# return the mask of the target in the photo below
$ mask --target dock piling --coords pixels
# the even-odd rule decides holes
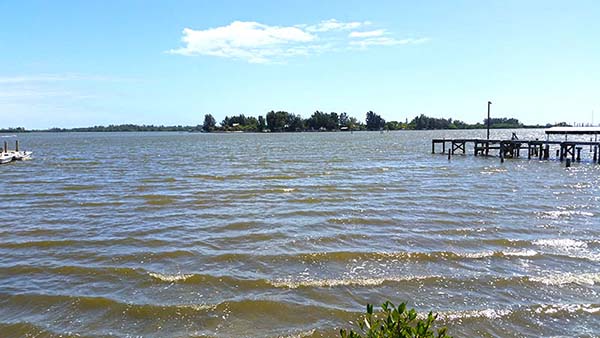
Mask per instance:
[[[471,152],[471,144],[474,156],[487,155],[490,149],[499,151],[498,155],[502,164],[507,158],[516,159],[520,157],[520,150],[527,151],[527,157],[530,161],[531,159],[548,160],[550,157],[551,146],[556,153],[556,159],[562,161],[569,160],[570,167],[575,162],[585,161],[587,159],[600,164],[600,141],[589,142],[585,141],[552,141],[548,140],[542,141],[537,139],[533,140],[525,140],[499,139],[493,140],[456,138],[458,139],[433,139],[431,147],[432,154],[437,152],[436,150],[437,144],[442,143],[442,153],[448,156],[449,161],[456,153],[466,154],[468,145]],[[582,159],[582,151],[587,146],[591,146],[592,151],[588,157],[584,153]]]
[[[567,158],[565,163],[565,167],[567,168],[571,167],[571,159]]]

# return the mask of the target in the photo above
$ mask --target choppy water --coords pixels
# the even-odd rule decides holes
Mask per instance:
[[[336,337],[339,327],[346,327],[362,313],[366,303],[407,301],[419,310],[437,312],[456,337],[565,336],[599,336],[600,328],[600,166],[583,162],[567,170],[556,161],[508,160],[502,165],[497,158],[456,156],[449,162],[445,156],[429,154],[431,137],[483,136],[483,131],[448,132],[251,134],[91,133],[20,135],[22,146],[35,152],[33,161],[0,166],[0,337],[124,337],[129,336],[162,337],[208,336],[213,337]],[[492,137],[510,136],[510,131],[496,131]],[[528,131],[530,137],[542,137],[541,131]]]

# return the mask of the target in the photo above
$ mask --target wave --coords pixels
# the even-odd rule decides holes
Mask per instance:
[[[330,288],[342,286],[359,286],[363,287],[368,286],[378,286],[387,283],[397,283],[409,281],[415,281],[429,279],[434,280],[442,278],[441,276],[405,276],[399,277],[389,276],[391,277],[377,278],[346,278],[338,279],[304,280],[280,279],[268,282],[273,286],[279,288],[285,288],[294,289],[302,287],[328,287]]]
[[[494,309],[492,308],[456,311],[444,311],[438,312],[439,318],[444,321],[452,322],[457,321],[461,321],[467,319],[480,319],[495,320],[510,317],[516,317],[522,319],[524,317],[535,317],[539,320],[547,315],[551,315],[554,317],[559,314],[562,314],[561,318],[569,317],[569,315],[578,314],[595,314],[600,312],[600,304],[594,304],[590,303],[582,304],[572,303],[574,304],[542,304],[524,305]]]
[[[569,239],[562,239],[559,238],[555,239],[541,239],[533,241],[533,244],[540,246],[559,248],[587,248],[587,243],[583,241],[579,240]]]
[[[195,276],[192,274],[163,274],[151,272],[147,274],[152,277],[161,281],[169,282],[173,282],[184,281]]]
[[[266,290],[274,288],[286,289],[309,288],[332,288],[352,286],[357,287],[369,287],[390,284],[415,283],[422,285],[451,287],[455,284],[458,289],[467,285],[482,285],[498,287],[513,287],[530,285],[535,287],[541,284],[558,287],[569,284],[574,284],[582,286],[593,286],[600,283],[600,273],[548,273],[536,276],[512,276],[508,277],[466,276],[414,275],[362,276],[358,275],[324,278],[289,277],[269,279],[244,278],[232,276],[222,276],[189,272],[182,272],[172,273],[151,271],[140,268],[116,267],[63,266],[55,267],[23,265],[0,268],[0,273],[9,276],[29,276],[37,274],[54,275],[63,277],[81,277],[89,280],[92,275],[100,281],[110,280],[120,283],[138,283],[140,287],[147,287],[154,283],[161,283],[210,286],[220,289],[228,288],[242,290]]]
[[[584,273],[580,274],[568,273],[557,273],[546,275],[547,276],[530,277],[530,280],[533,281],[548,285],[557,286],[568,284],[588,285],[592,286],[596,284],[600,283],[600,272],[594,273]]]
[[[8,295],[0,294],[5,311],[35,304],[36,308],[29,314],[35,318],[43,317],[46,308],[55,307],[77,312],[79,316],[83,316],[86,312],[104,312],[103,317],[115,317],[127,321],[143,319],[150,320],[163,320],[180,321],[185,319],[200,322],[202,318],[213,317],[218,314],[250,319],[257,318],[257,314],[274,318],[280,322],[289,321],[291,313],[299,313],[306,314],[307,320],[316,320],[324,318],[343,318],[353,320],[362,315],[361,311],[347,308],[343,309],[321,305],[263,299],[249,299],[227,300],[217,303],[209,304],[205,303],[191,304],[164,304],[130,303],[104,297],[31,294]],[[558,314],[563,319],[575,315],[587,314],[596,316],[600,311],[600,304],[592,303],[557,303],[555,304],[532,304],[509,306],[498,308],[464,309],[458,310],[434,310],[442,321],[454,322],[469,319],[479,319],[494,320],[510,317],[516,317],[555,318]],[[0,324],[0,327],[8,325],[21,326],[30,329],[30,324]]]
[[[288,314],[297,312],[310,313],[312,317],[319,318],[334,314],[344,316],[349,311],[315,305],[260,299],[227,300],[217,303],[163,304],[136,303],[126,302],[106,297],[101,297],[66,295],[24,294],[10,295],[0,293],[0,300],[2,300],[4,310],[37,304],[31,314],[37,318],[39,314],[43,314],[47,308],[54,307],[76,311],[80,317],[86,311],[95,312],[102,311],[107,318],[112,316],[126,320],[141,319],[171,320],[176,321],[185,318],[195,318],[200,319],[214,316],[214,313],[236,313],[243,316],[254,316],[258,310],[263,313],[275,317],[289,318]]]
[[[84,338],[89,336],[76,333],[60,333],[51,331],[47,328],[43,328],[30,322],[25,322],[22,321],[9,323],[0,322],[0,333],[2,333],[4,337],[32,337],[65,338]]]
[[[108,238],[106,239],[80,239],[76,240],[72,239],[52,240],[41,240],[17,242],[6,242],[0,243],[0,248],[9,248],[13,249],[24,248],[44,248],[67,247],[83,247],[87,248],[100,246],[104,247],[109,246],[120,246],[150,247],[152,248],[171,245],[168,241],[153,239],[121,238]]]
[[[593,213],[584,211],[566,210],[558,210],[560,211],[555,211],[539,212],[538,214],[540,218],[548,219],[552,219],[571,218],[579,216],[588,217],[593,217],[594,215]]]
[[[396,252],[367,252],[345,251],[319,252],[276,255],[259,255],[243,253],[236,253],[216,255],[211,258],[216,262],[245,261],[266,261],[271,263],[276,262],[310,262],[314,263],[331,262],[351,262],[356,260],[367,261],[380,261],[384,260],[414,262],[439,262],[451,260],[457,261],[464,260],[474,260],[488,258],[502,258],[509,259],[515,257],[542,257],[541,253],[535,250],[524,249],[520,250],[508,249],[507,250],[497,251],[454,252],[446,251],[418,252],[408,252],[404,251]]]

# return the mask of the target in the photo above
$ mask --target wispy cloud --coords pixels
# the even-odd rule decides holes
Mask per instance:
[[[341,22],[335,19],[331,19],[329,20],[325,20],[315,25],[309,25],[305,27],[306,31],[311,32],[324,32],[345,30],[349,30],[356,29],[362,26],[370,25],[371,23],[369,21],[357,22]]]
[[[67,81],[131,81],[132,79],[121,78],[109,76],[80,74],[74,73],[67,73],[65,74],[45,74],[23,75],[0,76],[0,84],[17,84],[40,83],[62,82]]]
[[[412,43],[417,40],[410,39],[398,40],[384,29],[378,29],[367,31],[359,31],[373,24],[367,21],[342,22],[331,18],[314,25],[302,24],[291,26],[272,26],[256,22],[249,22],[235,21],[228,25],[202,30],[196,30],[189,28],[184,28],[182,40],[184,47],[167,51],[168,53],[188,56],[203,55],[244,60],[251,63],[265,63],[280,62],[295,56],[307,56],[321,53],[328,51],[342,50],[352,46],[358,46],[364,49],[369,46],[391,46]]]
[[[377,29],[379,30],[365,31],[354,31],[349,34],[350,39],[351,38],[366,38],[371,37],[382,36],[386,34],[386,30],[382,29]]]
[[[428,42],[431,39],[425,38],[413,39],[415,38],[397,39],[392,37],[378,36],[370,37],[363,39],[355,41],[351,41],[350,44],[357,47],[366,48],[370,46],[392,46],[414,44],[420,44]]]

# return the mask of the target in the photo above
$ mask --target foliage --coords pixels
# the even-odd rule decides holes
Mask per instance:
[[[371,131],[375,130],[379,130],[383,128],[385,124],[385,120],[379,115],[373,112],[374,111],[370,111],[366,113],[366,129]]]
[[[23,127],[18,127],[14,128],[10,127],[12,128],[2,128],[0,129],[0,133],[16,133],[29,132]]]
[[[258,126],[257,124],[258,131],[262,132],[263,131],[267,128],[265,118],[263,116],[259,116],[258,119]]]
[[[413,309],[407,310],[405,302],[396,307],[391,302],[387,301],[381,306],[382,312],[375,314],[373,312],[373,305],[367,304],[367,312],[363,320],[358,323],[361,334],[352,330],[348,331],[344,329],[339,330],[342,338],[453,338],[446,334],[446,327],[441,328],[434,332],[433,323],[438,316],[431,313],[430,311],[426,319],[418,319],[418,313]]]
[[[212,114],[206,114],[202,125],[194,126],[163,126],[127,124],[76,128],[53,128],[39,131],[62,132],[113,132],[144,131],[203,131],[207,132],[220,131],[267,132],[332,131],[370,130],[377,131],[382,129],[389,130],[423,130],[446,129],[486,129],[487,119],[483,123],[469,124],[458,120],[429,117],[423,114],[417,116],[411,121],[402,122],[394,121],[387,122],[378,114],[372,111],[366,113],[365,123],[360,122],[357,118],[350,116],[345,112],[339,114],[335,112],[326,113],[321,111],[316,111],[306,120],[299,115],[283,111],[270,111],[264,116],[253,117],[242,114],[231,116],[225,116],[219,127]],[[553,126],[551,124],[526,126],[514,118],[502,118],[491,118],[491,128],[540,128]],[[0,129],[0,132],[9,132],[14,133],[31,131],[21,127]],[[568,125],[565,122],[553,125]]]
[[[409,129],[423,130],[442,129],[470,129],[470,126],[463,122],[462,121],[442,118],[433,118],[422,114],[414,118],[408,125]]]
[[[226,116],[224,120],[220,123],[223,130],[228,131],[251,131],[255,132],[258,131],[258,119],[254,117],[247,117],[243,114],[238,115],[230,117]]]
[[[386,123],[385,124],[384,129],[389,130],[399,130],[406,129],[406,125],[404,123],[396,121],[390,121]]]
[[[319,111],[315,111],[311,116],[306,122],[307,127],[312,130],[327,130],[329,131],[339,129],[340,125],[339,124],[339,117],[337,113],[333,112],[329,114]],[[347,119],[347,116],[343,117]]]
[[[297,131],[301,131],[305,129],[304,121],[301,116],[283,111],[270,111],[266,116],[266,120],[267,126],[269,130],[274,132]]]
[[[195,127],[185,126],[177,125],[179,126],[165,126],[145,125],[125,124],[120,125],[96,126],[90,127],[68,128],[53,128],[43,131],[56,132],[135,132],[158,131],[191,131],[195,129]]]
[[[500,129],[507,128],[519,128],[524,126],[518,121],[520,120],[513,118],[512,118],[491,118],[490,121],[490,128]],[[487,126],[487,122],[488,120],[486,117],[483,124]]]
[[[203,126],[202,129],[207,132],[213,131],[214,130],[216,125],[216,121],[214,117],[210,114],[206,114],[204,118]]]

